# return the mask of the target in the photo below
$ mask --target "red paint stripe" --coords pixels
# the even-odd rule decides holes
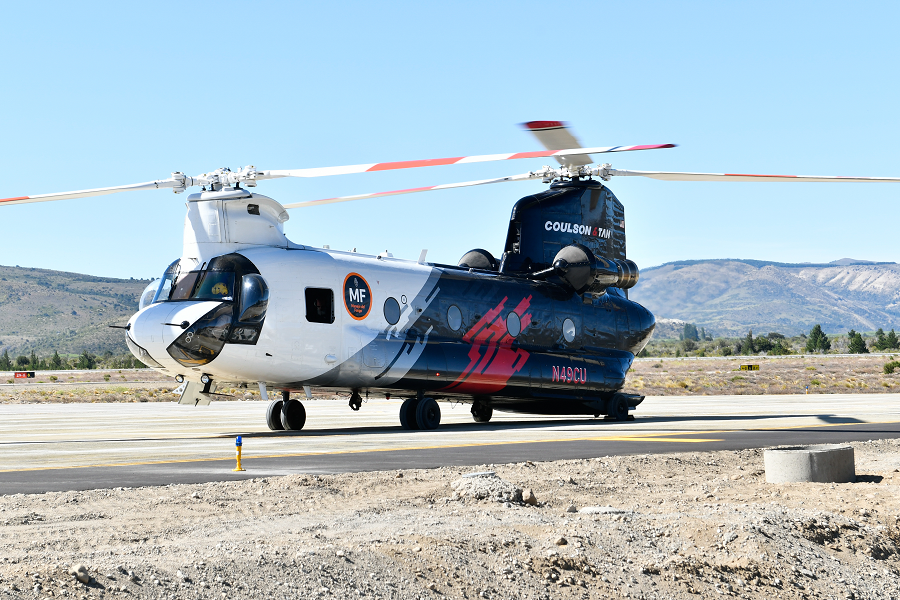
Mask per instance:
[[[786,178],[796,178],[799,176],[789,175],[771,175],[749,174],[724,174],[725,176],[740,177],[763,177]]]
[[[0,202],[10,202],[14,201],[30,199],[30,197],[12,197],[14,198],[10,198],[0,199]]]
[[[674,144],[663,144],[659,145],[642,145],[627,147],[626,149],[630,151],[635,150],[654,149],[673,148],[677,146]]]
[[[454,164],[466,157],[452,157],[454,158],[434,159],[409,161],[405,161],[382,163],[377,164],[366,171],[377,171],[401,169],[422,167]]]
[[[537,151],[521,153],[514,154],[508,158],[511,159],[530,158],[541,157],[547,157],[554,156],[559,150],[546,150],[544,151]]]
[[[426,186],[428,187],[423,187],[406,189],[387,192],[373,194],[373,197],[396,194],[409,193],[424,191],[433,189],[438,186]]]
[[[564,127],[564,123],[557,121],[532,121],[524,124],[526,128],[531,130],[551,128]]]

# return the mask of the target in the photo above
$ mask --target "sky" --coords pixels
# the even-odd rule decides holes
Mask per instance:
[[[518,125],[528,120],[564,120],[585,146],[676,143],[678,148],[600,156],[618,169],[823,175],[899,176],[900,82],[897,77],[899,4],[827,2],[287,2],[17,3],[4,7],[4,92],[0,97],[2,177],[0,198],[142,182],[169,177],[174,170],[196,175],[222,166],[285,169],[538,150],[541,145]],[[897,228],[900,184],[692,183],[619,178],[608,184],[626,207],[629,257],[643,268],[680,259],[743,258],[789,262],[826,262],[845,257],[900,262]],[[167,190],[129,193],[95,198],[0,207],[0,263],[118,277],[155,278],[180,254],[186,197]],[[430,261],[455,264],[466,251],[479,246],[500,255],[514,201],[546,188],[537,180],[294,209],[284,231],[293,242],[415,259],[425,247]],[[547,158],[260,183],[257,190],[283,203],[511,175],[541,167]]]

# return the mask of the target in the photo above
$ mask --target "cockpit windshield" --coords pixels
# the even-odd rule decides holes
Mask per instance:
[[[178,278],[168,300],[211,300],[234,301],[234,286],[235,276],[234,272],[210,271],[191,271],[182,275]]]

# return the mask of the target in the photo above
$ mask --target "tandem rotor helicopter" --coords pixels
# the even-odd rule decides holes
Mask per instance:
[[[128,347],[140,361],[184,384],[180,404],[208,405],[222,385],[257,385],[264,400],[277,391],[265,414],[271,430],[301,430],[306,422],[305,406],[291,392],[310,394],[311,385],[347,391],[351,408],[358,411],[370,390],[403,398],[398,417],[404,429],[436,429],[441,421],[440,401],[469,402],[475,422],[489,422],[494,409],[532,414],[587,415],[625,421],[644,397],[620,392],[635,356],[647,344],[655,326],[655,316],[627,296],[640,277],[638,267],[626,257],[624,207],[606,184],[613,176],[638,176],[670,181],[807,182],[900,182],[900,178],[756,175],[616,170],[606,163],[595,167],[590,155],[669,148],[674,144],[583,148],[562,122],[537,120],[524,125],[547,150],[540,151],[292,170],[220,169],[194,177],[177,172],[167,179],[137,184],[61,193],[0,199],[6,205],[78,198],[141,190],[202,188],[187,197],[183,253],[141,295],[138,311],[123,328]],[[291,208],[410,193],[534,179],[550,185],[546,191],[524,197],[513,204],[504,250],[499,258],[480,248],[467,252],[456,265],[427,263],[424,250],[418,261],[303,246],[287,240],[282,229]],[[443,165],[552,157],[560,164],[508,177],[286,204],[252,191],[260,181],[286,177],[304,178]]]

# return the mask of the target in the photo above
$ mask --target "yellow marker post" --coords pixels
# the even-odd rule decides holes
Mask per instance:
[[[241,457],[242,449],[242,437],[237,435],[236,442],[236,462],[237,460],[236,468],[232,470],[236,472],[241,471],[246,471],[242,467]]]

